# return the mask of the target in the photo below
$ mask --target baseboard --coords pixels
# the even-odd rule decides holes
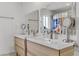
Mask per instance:
[[[9,53],[0,55],[1,56],[16,56],[16,53],[14,52]]]

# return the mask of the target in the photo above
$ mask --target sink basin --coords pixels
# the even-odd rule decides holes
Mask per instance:
[[[71,43],[75,41],[73,40],[68,40],[64,39],[63,42],[67,43]]]

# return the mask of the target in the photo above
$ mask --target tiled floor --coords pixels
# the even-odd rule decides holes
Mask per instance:
[[[15,52],[10,53],[1,55],[0,56],[16,56]]]

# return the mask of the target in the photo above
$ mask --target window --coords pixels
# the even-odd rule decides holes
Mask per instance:
[[[48,16],[43,16],[43,26],[47,28],[48,30],[49,28],[49,20]]]

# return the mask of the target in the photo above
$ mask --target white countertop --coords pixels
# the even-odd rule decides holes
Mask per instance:
[[[16,35],[13,36],[23,39],[26,39],[27,35],[16,34]]]
[[[26,39],[35,43],[37,43],[48,47],[51,48],[59,50],[69,47],[74,45],[74,42],[70,43],[66,43],[64,42],[60,39],[49,39],[51,40],[50,43],[48,38],[44,38],[39,36],[40,37],[36,37],[24,35],[15,35],[15,36],[23,39],[27,38]]]

